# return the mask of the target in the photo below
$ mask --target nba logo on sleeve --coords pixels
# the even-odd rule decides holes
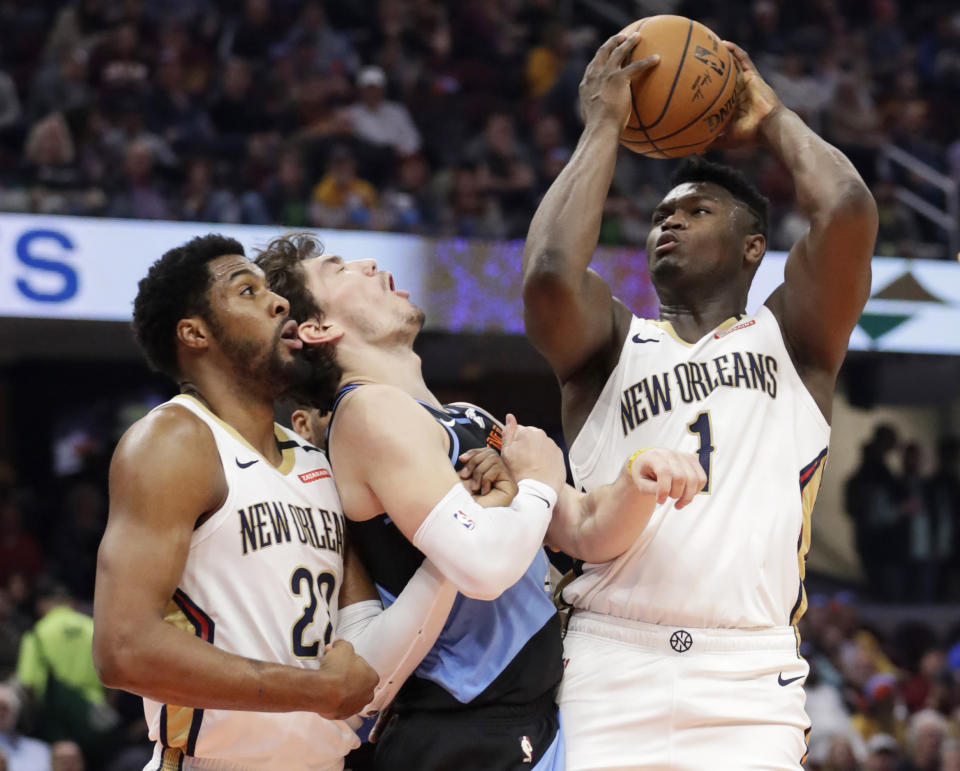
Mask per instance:
[[[468,530],[473,530],[476,526],[476,522],[466,514],[458,509],[454,514],[455,519]]]

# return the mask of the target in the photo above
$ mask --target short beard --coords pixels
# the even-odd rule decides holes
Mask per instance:
[[[311,370],[309,362],[296,351],[292,351],[293,355],[290,360],[284,360],[280,349],[281,343],[282,325],[279,325],[271,342],[269,350],[265,352],[252,340],[233,337],[214,319],[208,319],[221,349],[230,362],[234,374],[248,386],[270,398],[274,399],[310,380]]]

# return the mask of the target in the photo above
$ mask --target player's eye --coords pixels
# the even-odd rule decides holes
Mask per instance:
[[[241,294],[251,295],[255,295],[255,290],[253,286],[249,285],[244,285],[241,290]]]

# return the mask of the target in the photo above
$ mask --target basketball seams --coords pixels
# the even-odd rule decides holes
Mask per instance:
[[[625,28],[623,34],[644,30],[651,35],[652,47],[664,46],[671,65],[661,64],[661,71],[654,80],[656,91],[649,94],[667,94],[658,114],[652,122],[646,124],[641,118],[638,92],[648,92],[653,85],[637,88],[631,83],[631,117],[620,133],[620,142],[630,150],[649,157],[672,158],[700,152],[718,135],[729,118],[729,107],[736,90],[736,62],[730,50],[723,46],[715,33],[695,20],[676,16],[667,15],[649,17]],[[707,85],[700,80],[717,73],[717,63],[722,62],[721,49],[727,52],[727,70],[722,81],[714,79]],[[685,69],[692,42],[703,49],[703,55],[694,56],[697,62],[690,62],[692,70]],[[692,74],[684,79],[683,93],[686,98],[673,105],[673,97],[678,95],[681,78],[689,70]],[[670,117],[664,134],[657,136],[654,129]],[[704,106],[698,105],[699,98],[704,96],[709,100]],[[707,65],[702,71],[696,66],[700,61]],[[701,112],[690,118],[690,113],[699,107]],[[650,108],[650,100],[644,98],[644,108]],[[678,127],[676,117],[687,121]],[[679,37],[684,37],[683,45],[679,44]],[[640,52],[634,52],[634,62]],[[675,143],[667,146],[668,139]],[[717,61],[711,63],[708,56]]]
[[[677,135],[690,128],[706,116],[720,98],[726,95],[727,86],[730,80],[731,73],[735,68],[731,52],[727,49],[728,59],[728,67],[724,82],[712,100],[697,117],[687,124],[668,134],[662,136],[658,136],[656,140],[651,139],[645,129],[643,133],[647,136],[650,143],[659,142]],[[629,125],[624,128],[624,132],[629,131],[638,131]],[[675,148],[689,147],[699,143],[694,143],[687,145],[679,145]],[[647,128],[652,128],[654,124]],[[628,139],[627,141],[637,141]],[[667,103],[669,106],[669,98]]]
[[[654,128],[663,118],[667,112],[678,81],[686,63],[686,58],[695,23],[689,19],[687,34],[682,53],[680,57],[680,62],[669,90],[667,96],[660,114],[654,122],[645,127],[647,128]]]

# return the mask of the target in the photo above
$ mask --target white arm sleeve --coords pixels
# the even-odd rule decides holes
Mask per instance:
[[[475,502],[461,482],[453,486],[424,520],[414,535],[413,544],[429,558],[464,596],[491,601],[520,579],[541,547],[557,497],[556,492],[546,484],[530,479],[523,479],[518,483],[519,491],[510,506],[485,508]]]
[[[340,609],[337,621],[337,637],[352,643],[356,652],[376,670],[380,677],[373,699],[360,713],[366,715],[382,710],[394,697],[401,686],[433,646],[444,625],[457,593],[455,587],[426,559],[408,582],[392,605],[384,611],[379,600],[359,602]]]

